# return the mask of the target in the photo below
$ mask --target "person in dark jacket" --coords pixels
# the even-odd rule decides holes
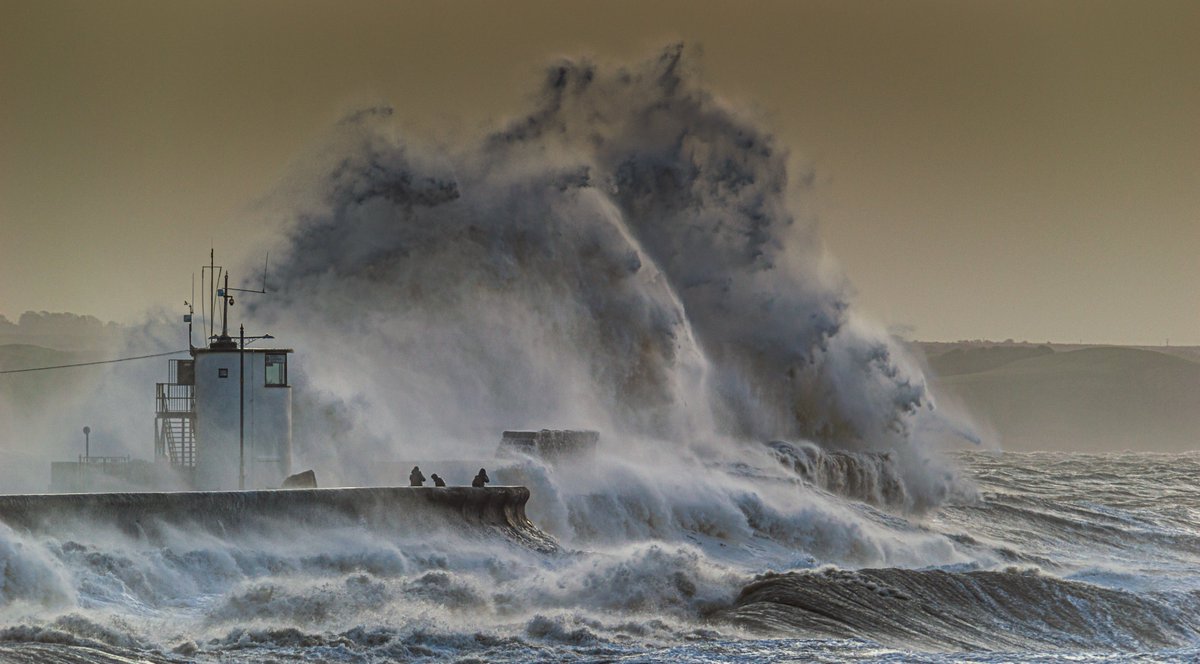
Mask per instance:
[[[485,484],[490,482],[490,479],[487,474],[485,469],[481,468],[478,474],[474,478],[472,482],[472,487],[479,488],[483,488]]]
[[[410,474],[410,486],[417,487],[423,486],[423,483],[426,479],[420,470],[418,466],[414,466]]]
[[[440,476],[435,473],[431,474],[431,478],[434,482],[435,487],[445,487],[446,485],[445,481]]]

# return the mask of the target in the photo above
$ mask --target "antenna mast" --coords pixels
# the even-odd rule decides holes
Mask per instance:
[[[193,272],[192,278],[191,301],[184,301],[184,305],[188,307],[189,311],[184,317],[184,321],[188,323],[189,339],[189,350],[194,350],[195,348],[193,341],[193,325],[194,307],[192,303],[195,301],[195,276]]]
[[[265,294],[268,292],[266,288],[267,258],[264,258],[264,269],[262,283],[262,288],[257,290],[240,288],[230,288],[228,285],[228,279],[226,279],[226,292],[231,291],[252,293]],[[232,300],[230,300],[230,304],[233,304]]]
[[[216,297],[221,298],[223,307],[222,312],[222,332],[220,336],[209,335],[209,340],[215,340],[211,347],[233,348],[237,345],[228,334],[228,309],[236,303],[231,292],[242,292],[266,294],[266,275],[267,263],[264,259],[263,287],[259,289],[249,289],[229,287],[229,272],[224,271],[224,287],[216,290]],[[211,253],[209,270],[224,270],[220,266],[215,266]],[[213,306],[213,314],[215,319],[215,300]]]
[[[215,311],[215,296],[213,292],[213,281],[216,279],[214,270],[215,268],[215,248],[210,245],[210,273],[209,277],[210,293],[210,316],[208,321],[209,325],[209,332],[208,336],[211,337],[215,331],[214,327]]]
[[[229,276],[227,271],[224,275],[224,289],[218,289],[218,295],[222,297],[223,302],[222,325],[222,333],[221,337],[228,338],[228,307],[234,303],[233,298],[229,293]]]
[[[224,268],[215,264],[215,249],[210,247],[210,264],[201,266],[201,289],[203,290],[206,272],[209,294],[206,313],[203,299],[201,302],[204,321],[205,338],[211,340],[215,336],[216,303],[217,297],[224,297],[222,289],[216,288],[216,283],[220,281]],[[225,309],[227,314],[227,305],[232,304],[232,301],[227,301]],[[226,274],[226,286],[228,281],[228,275]]]

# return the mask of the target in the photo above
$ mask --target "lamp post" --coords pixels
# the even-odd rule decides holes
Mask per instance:
[[[244,438],[244,348],[245,342],[244,325],[240,323],[239,328],[239,429],[239,460],[240,464],[239,479],[239,490],[245,490],[245,461]]]

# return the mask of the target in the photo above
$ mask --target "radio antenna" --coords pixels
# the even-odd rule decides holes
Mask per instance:
[[[210,263],[201,267],[201,288],[203,292],[206,273],[209,293],[206,313],[203,299],[201,300],[205,326],[206,338],[211,338],[215,333],[216,305],[217,299],[220,295],[217,285],[220,281],[225,269],[215,264],[215,249],[210,246]]]
[[[229,276],[227,270],[224,274],[224,288],[217,290],[217,295],[223,299],[223,324],[222,334],[218,339],[223,341],[228,339],[228,310],[229,306],[233,306],[235,302],[232,293],[237,292],[263,294],[267,294],[266,285],[266,274],[267,264],[265,259],[262,287],[261,289],[256,289],[238,288],[229,286]]]
[[[234,288],[226,286],[227,291],[245,292],[250,293],[266,294],[268,292],[266,288],[267,260],[265,257],[264,262],[264,268],[261,289],[253,290],[255,289],[238,288]]]
[[[229,335],[229,324],[228,315],[229,307],[234,306],[235,302],[232,292],[267,294],[266,277],[268,266],[269,254],[264,260],[264,268],[261,289],[236,288],[229,285],[230,280],[228,271],[221,266],[215,265],[215,251],[210,248],[210,264],[202,267],[202,289],[203,285],[204,270],[208,270],[210,293],[223,278],[223,286],[215,289],[210,302],[209,333],[206,338],[211,343],[210,348],[225,347],[233,348],[238,346]],[[215,333],[215,320],[217,313],[217,307],[216,298],[220,298],[222,306],[222,332],[218,337]]]
[[[202,332],[207,333],[207,319],[205,300],[201,298],[202,318]],[[203,293],[205,280],[204,279],[204,271],[202,266],[201,273],[201,290]]]
[[[189,310],[183,319],[188,323],[189,339],[189,350],[194,350],[195,347],[193,343],[193,324],[194,308],[193,304],[195,300],[195,273],[192,273],[192,280],[191,297],[190,301],[185,301],[184,304]]]
[[[209,328],[210,326],[209,334],[210,338],[215,331],[214,322],[215,324],[215,303],[214,282],[217,278],[214,271],[215,267],[215,249],[210,243],[210,272],[209,276],[210,290],[210,296],[209,309],[210,313]]]

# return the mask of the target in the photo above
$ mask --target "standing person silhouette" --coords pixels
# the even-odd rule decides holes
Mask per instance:
[[[426,479],[420,470],[418,466],[414,466],[409,476],[410,486],[417,487],[423,486],[423,483]]]
[[[479,488],[483,488],[485,484],[490,482],[490,479],[487,474],[485,469],[481,468],[478,473],[474,478],[472,482],[472,487]]]

